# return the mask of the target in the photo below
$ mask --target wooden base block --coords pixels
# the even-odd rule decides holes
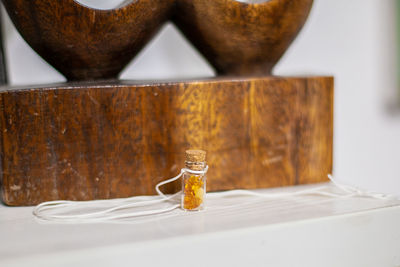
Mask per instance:
[[[79,200],[102,199],[140,195],[155,194],[154,186],[161,181],[176,175],[184,163],[184,151],[189,148],[199,148],[207,150],[209,168],[207,188],[212,191],[239,188],[259,188],[292,185],[325,181],[332,168],[333,77],[261,77],[235,80],[225,79],[162,83],[114,82],[51,85],[47,87],[17,88],[3,88],[0,92],[0,107],[1,176],[3,201],[9,205],[33,205],[43,201],[61,199]],[[164,187],[167,192],[175,191],[179,184]]]

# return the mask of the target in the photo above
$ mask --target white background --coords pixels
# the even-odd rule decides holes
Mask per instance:
[[[398,155],[400,150],[400,113],[397,115],[396,99],[398,99],[396,54],[395,1],[391,0],[315,0],[309,20],[298,38],[276,67],[273,73],[279,75],[310,74],[321,74],[334,75],[336,79],[335,106],[334,171],[336,178],[343,182],[371,190],[400,194],[400,160]],[[205,77],[213,75],[213,70],[171,25],[166,25],[160,33],[122,73],[121,78],[131,79]],[[6,16],[3,16],[6,57],[9,70],[10,84],[34,84],[64,81],[65,79],[31,50],[21,38]],[[80,2],[104,8],[110,8],[122,0],[80,0]]]

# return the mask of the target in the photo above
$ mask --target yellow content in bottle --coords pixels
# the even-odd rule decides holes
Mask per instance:
[[[204,187],[204,182],[201,175],[199,176],[193,175],[191,176],[185,180],[184,189],[184,209],[188,210],[192,210],[197,209],[203,202],[204,194],[203,185]]]

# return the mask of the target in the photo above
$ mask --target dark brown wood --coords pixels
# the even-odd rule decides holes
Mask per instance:
[[[73,0],[56,1],[52,0],[2,0],[13,22],[23,37],[34,50],[70,80],[83,80],[116,78],[120,71],[132,59],[157,31],[164,22],[174,13],[173,21],[216,69],[219,74],[250,75],[263,75],[270,74],[273,67],[281,57],[299,32],[306,20],[312,5],[313,0],[271,0],[256,4],[243,3],[235,0],[145,0],[127,1],[120,7],[110,10],[98,10],[84,6]]]
[[[84,6],[73,0],[1,0],[14,24],[22,36],[35,51],[70,80],[84,80],[116,78],[119,73],[143,47],[169,17],[174,0],[135,0],[128,1],[121,7],[111,10],[98,10]]]
[[[7,205],[32,205],[46,200],[63,199],[83,200],[122,197],[155,193],[154,187],[157,182],[176,175],[184,164],[184,151],[189,148],[201,148],[207,150],[209,169],[208,178],[208,190],[218,190],[240,188],[261,188],[324,181],[332,169],[332,121],[333,79],[329,77],[290,78],[286,77],[266,77],[235,80],[226,79],[161,83],[143,83],[123,82],[92,84],[66,84],[24,89],[4,88],[0,93],[0,147],[3,200]],[[166,188],[169,193],[174,190],[174,185]]]
[[[244,75],[263,75],[270,74],[273,67],[281,57],[297,35],[307,18],[312,5],[313,0],[271,0],[256,4],[251,4],[230,0],[177,0],[177,8],[174,20],[176,24],[187,37],[216,69],[219,74]]]

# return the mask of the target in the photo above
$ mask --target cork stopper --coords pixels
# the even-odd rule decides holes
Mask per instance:
[[[186,167],[191,169],[194,170],[203,170],[205,167],[206,155],[206,151],[202,150],[187,150],[185,154],[185,161]]]
[[[203,150],[186,150],[186,161],[191,162],[205,162],[206,158],[206,152]]]

